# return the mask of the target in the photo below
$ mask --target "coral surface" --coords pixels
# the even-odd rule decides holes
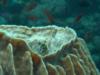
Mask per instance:
[[[64,28],[55,26],[35,27],[29,28],[30,27],[20,26],[12,25],[14,26],[8,25],[0,25],[0,75],[98,75],[100,74],[93,61],[90,54],[88,49],[83,39],[79,38],[74,30],[68,27]]]

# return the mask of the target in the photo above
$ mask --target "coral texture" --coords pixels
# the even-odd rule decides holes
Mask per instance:
[[[83,39],[79,38],[73,29],[67,27],[65,28],[54,26],[39,27],[35,27],[29,28],[24,26],[20,26],[12,25],[14,26],[8,25],[1,25],[0,28],[0,75],[98,75],[100,74],[93,61],[86,45]]]

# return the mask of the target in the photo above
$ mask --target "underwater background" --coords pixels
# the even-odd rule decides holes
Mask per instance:
[[[31,27],[34,26],[41,26],[54,25],[54,24],[59,26],[64,27],[68,26],[72,28],[77,32],[78,36],[83,38],[87,43],[89,49],[91,53],[92,57],[100,71],[100,0],[0,0],[0,24],[6,24],[15,25],[15,24],[19,26],[22,25]]]

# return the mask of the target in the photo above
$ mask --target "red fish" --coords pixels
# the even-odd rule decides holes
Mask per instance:
[[[74,22],[79,22],[83,16],[83,14],[78,15],[75,19]]]
[[[37,16],[31,15],[26,17],[30,20],[38,20],[39,18]]]
[[[54,22],[54,18],[51,12],[47,9],[45,9],[44,12],[45,16],[46,15],[49,22],[50,23]]]

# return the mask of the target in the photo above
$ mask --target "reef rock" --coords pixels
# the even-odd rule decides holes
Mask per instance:
[[[54,26],[36,27],[32,27],[30,28],[25,26],[9,25],[0,25],[0,75],[98,75],[100,74],[93,61],[90,54],[88,49],[83,39],[79,38],[74,30],[68,27],[63,28],[61,27]]]

